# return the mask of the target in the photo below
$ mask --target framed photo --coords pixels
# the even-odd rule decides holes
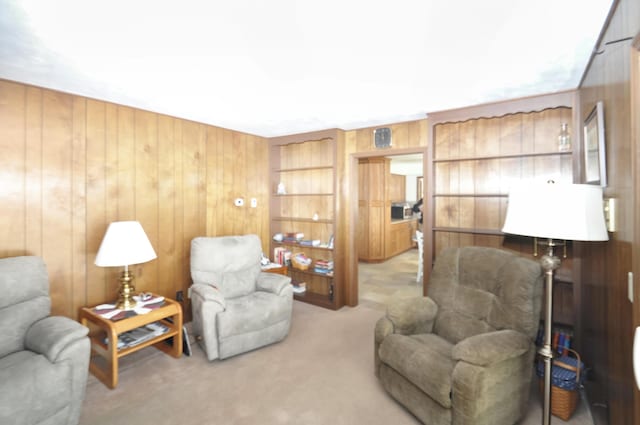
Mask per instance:
[[[606,174],[606,164],[605,139],[603,102],[599,101],[587,117],[584,124],[584,144],[583,148],[584,156],[584,169],[585,183],[598,184],[605,188],[607,183]]]

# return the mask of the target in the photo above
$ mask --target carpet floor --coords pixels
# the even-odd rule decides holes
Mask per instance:
[[[222,361],[207,361],[202,350],[195,344],[192,356],[175,359],[150,347],[122,359],[118,388],[110,390],[90,375],[80,423],[84,425],[142,424],[310,424],[415,424],[416,420],[384,392],[373,373],[373,327],[381,312],[366,307],[344,308],[338,311],[332,311],[295,301],[291,331],[287,338],[279,343]]]
[[[149,347],[121,359],[118,387],[112,391],[90,374],[80,422],[81,425],[152,424],[206,425],[211,424],[239,425],[250,424],[343,425],[351,424],[388,425],[419,424],[417,420],[383,390],[373,372],[373,332],[376,321],[384,314],[385,297],[408,296],[416,292],[415,271],[405,271],[407,283],[398,283],[399,272],[393,272],[395,285],[387,288],[377,278],[378,294],[361,292],[361,304],[357,307],[332,311],[295,301],[290,333],[282,342],[222,361],[208,362],[202,350],[193,342],[193,356],[175,359]],[[553,424],[587,425],[594,424],[583,399],[569,423],[552,417]],[[532,391],[531,406],[522,424],[532,425],[541,423],[540,401],[537,391]],[[377,265],[377,270],[370,275],[381,275],[392,268]]]

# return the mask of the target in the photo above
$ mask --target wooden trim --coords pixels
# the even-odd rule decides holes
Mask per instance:
[[[502,231],[494,229],[484,229],[468,228],[446,227],[434,227],[433,230],[435,232],[441,232],[462,233],[484,235],[492,235],[501,236],[506,235]]]
[[[546,152],[522,154],[498,155],[489,156],[481,157],[476,157],[446,158],[440,158],[432,160],[434,163],[445,162],[452,162],[475,161],[481,161],[499,159],[521,158],[540,157],[547,156],[570,155],[574,153],[571,151],[566,151],[564,152]]]
[[[633,40],[630,52],[630,86],[629,91],[630,95],[631,155],[632,188],[633,200],[633,221],[634,233],[632,247],[631,267],[633,275],[633,294],[634,300],[632,312],[632,324],[633,330],[640,325],[640,307],[637,302],[640,298],[640,252],[638,248],[640,244],[640,196],[636,193],[640,185],[640,33],[638,33]],[[633,397],[634,424],[640,422],[640,393],[634,385]]]
[[[426,240],[423,241],[423,271],[422,275],[423,281],[423,295],[428,296],[428,288],[434,255],[433,229],[435,221],[434,202],[423,203],[423,223],[422,225],[423,235],[426,235]],[[435,126],[431,120],[429,120],[428,138],[427,151],[423,158],[423,165],[425,181],[424,184],[424,199],[430,200],[434,199],[435,189],[435,169],[433,160],[434,156],[435,130]]]
[[[308,141],[318,141],[326,139],[336,139],[337,135],[338,129],[328,129],[326,130],[316,131],[304,133],[289,135],[267,138],[271,146],[286,145],[294,143],[300,143]]]
[[[576,90],[570,90],[543,95],[526,97],[503,101],[483,104],[464,108],[434,112],[427,114],[430,126],[451,122],[461,122],[473,119],[488,118],[498,118],[511,114],[537,112],[547,109],[552,109],[562,107],[572,108],[574,106]]]
[[[602,27],[597,39],[586,67],[585,68],[579,83],[577,87],[582,87],[585,79],[589,72],[594,59],[597,53],[599,47],[610,25],[612,19],[619,4],[619,0],[614,0],[609,11],[605,21]]]

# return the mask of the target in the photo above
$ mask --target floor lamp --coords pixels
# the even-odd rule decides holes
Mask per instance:
[[[545,289],[546,293],[545,306],[543,346],[538,351],[544,361],[544,388],[543,425],[549,425],[551,418],[551,373],[553,354],[551,343],[551,337],[553,302],[553,272],[560,267],[561,261],[554,253],[554,247],[563,245],[568,241],[607,241],[608,237],[605,221],[601,187],[592,185],[566,184],[548,182],[522,184],[512,189],[509,194],[505,223],[502,230],[504,233],[527,236],[537,238],[536,242],[546,247],[546,254],[541,257],[540,262],[545,274]]]

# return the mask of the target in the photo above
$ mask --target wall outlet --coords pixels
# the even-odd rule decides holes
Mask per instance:
[[[180,290],[176,292],[176,300],[179,301],[183,301],[184,299],[183,295],[183,291],[181,290]]]

